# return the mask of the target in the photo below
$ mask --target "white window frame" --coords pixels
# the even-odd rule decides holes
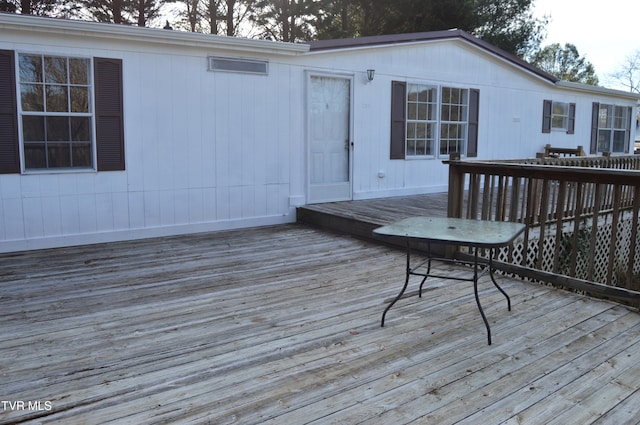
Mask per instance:
[[[551,108],[551,130],[562,131],[567,131],[569,127],[569,123],[570,105],[568,102],[564,102],[552,101]]]
[[[598,117],[597,142],[597,152],[625,153],[630,137],[628,133],[629,123],[627,122],[628,118],[628,107],[611,104],[605,104],[601,103],[599,106]],[[618,143],[621,145],[616,148],[616,137],[622,137],[622,141]],[[622,115],[616,115],[617,112]]]
[[[23,173],[38,173],[95,171],[97,162],[96,157],[96,152],[94,90],[93,62],[91,58],[86,56],[50,53],[30,52],[17,52],[16,69],[16,85],[18,120],[18,130],[20,145],[21,168]],[[27,155],[25,151],[25,137],[23,125],[23,117],[29,116],[60,117],[81,117],[89,119],[89,140],[77,144],[84,144],[89,143],[90,154],[90,164],[79,166],[49,166],[47,159],[45,167],[27,167]],[[45,81],[37,82],[23,81],[21,73],[21,59],[25,56],[33,56],[42,58],[43,69],[45,67],[45,58],[64,58],[67,62],[67,82],[62,84],[56,83],[49,84]],[[88,112],[72,112],[70,105],[70,94],[68,98],[68,111],[60,112],[47,111],[46,102],[46,86],[65,87],[68,91],[75,87],[86,88],[88,92]],[[21,84],[32,84],[41,85],[44,95],[44,111],[23,111],[23,92],[21,88]],[[71,84],[69,80],[69,68],[68,64],[70,59],[80,59],[87,62],[87,84]],[[45,152],[47,152],[48,146],[51,142],[45,138]],[[68,144],[73,148],[74,141],[69,139]],[[43,70],[43,79],[46,71]],[[71,151],[69,156],[74,157]],[[60,141],[59,144],[64,144],[65,142]]]
[[[466,149],[468,141],[469,107],[469,89],[450,86],[441,86],[440,106],[441,110],[440,119],[439,148],[439,158],[448,158],[452,151],[459,152],[463,157],[466,153]],[[451,93],[453,90],[459,91],[459,95],[463,102],[453,103],[444,103],[445,95],[444,97],[445,89]],[[456,127],[462,130],[457,130],[454,135],[451,130],[444,132],[445,126],[450,127]],[[452,143],[457,146],[458,149],[451,149]],[[454,120],[450,118],[455,115],[460,119]],[[446,113],[449,119],[444,119]]]
[[[407,90],[405,102],[406,108],[405,159],[425,159],[448,158],[451,151],[452,141],[458,147],[454,150],[465,157],[469,135],[469,109],[470,89],[466,87],[443,86],[420,82],[407,82]],[[435,90],[435,99],[427,102],[422,102],[411,99],[411,94],[415,88],[429,90]],[[422,105],[434,107],[432,116],[425,119],[417,119],[411,105]],[[443,103],[443,94],[445,90],[452,91],[459,91],[465,103]],[[453,126],[461,128],[462,136],[442,138],[446,135],[452,134],[444,128]],[[425,132],[421,135],[415,130],[419,124],[425,124]],[[455,120],[449,119],[454,115],[463,119]],[[453,113],[453,109],[457,109],[458,113]],[[418,153],[419,149],[423,152]]]
[[[406,132],[405,141],[407,158],[434,158],[437,154],[438,132],[439,100],[439,96],[440,92],[438,86],[430,84],[418,83],[407,83],[407,93],[405,101],[406,109]],[[427,101],[422,101],[418,99],[411,99],[412,89],[433,91],[435,99],[427,99]],[[426,118],[420,120],[421,108],[425,108],[424,113]],[[424,126],[424,132],[420,132],[420,126]]]

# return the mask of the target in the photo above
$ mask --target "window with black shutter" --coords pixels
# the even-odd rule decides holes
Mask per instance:
[[[631,138],[632,108],[630,107],[594,102],[592,105],[592,127],[590,149],[590,153],[594,154],[603,152],[618,153],[628,153],[630,148]]]
[[[99,171],[124,170],[123,86],[122,81],[122,61],[118,59],[95,58],[93,74],[91,74],[91,59],[53,55],[21,53],[16,55],[14,51],[0,50],[0,173],[20,173],[22,169],[26,171],[54,170],[95,169]],[[95,124],[95,141],[92,129]],[[93,103],[90,99],[95,99],[95,112]],[[16,76],[16,65],[20,72]],[[94,165],[94,155],[98,161]]]
[[[409,83],[401,81],[392,81],[391,112],[391,132],[390,155],[391,159],[419,158],[443,158],[455,152],[468,157],[476,157],[478,152],[479,98],[479,90],[418,83]]]
[[[545,133],[549,133],[553,130],[565,131],[568,134],[574,134],[575,126],[575,115],[576,107],[575,103],[559,102],[548,100],[543,100],[543,109],[542,132]]]

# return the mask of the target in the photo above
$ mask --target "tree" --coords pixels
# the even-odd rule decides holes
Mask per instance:
[[[361,10],[359,2],[350,0],[326,0],[322,7],[322,13],[317,17],[316,28],[317,32],[316,35],[318,39],[341,38],[351,37],[356,35],[359,27],[358,19]]]
[[[260,28],[259,36],[263,38],[287,42],[306,41],[313,39],[315,34],[315,28],[314,24],[320,11],[320,0],[260,0],[255,3],[255,10],[250,19]]]
[[[533,0],[398,0],[391,2],[384,0],[323,0],[321,7],[322,13],[317,21],[317,38],[333,38],[443,30],[455,28],[468,32],[508,52],[521,57],[538,48],[543,37],[547,19],[539,19],[534,17],[531,10]]]
[[[474,12],[477,17],[477,22],[472,34],[502,49],[519,57],[523,58],[538,50],[541,43],[545,36],[545,28],[548,23],[548,18],[535,18],[531,10],[533,0],[475,0]]]
[[[545,47],[534,54],[531,59],[531,63],[541,69],[565,81],[577,82],[592,85],[597,85],[599,81],[593,65],[580,55],[575,45],[568,43],[561,47],[559,43],[555,43]]]
[[[45,16],[51,16],[59,2],[58,0],[0,0],[0,12],[18,13],[18,11],[22,14],[28,15]]]
[[[640,93],[640,49],[627,56],[619,67],[617,71],[612,74],[611,78],[631,92]]]
[[[477,25],[476,21],[477,17],[475,8],[476,0],[431,0],[427,1],[405,0],[397,3],[389,15],[388,22],[382,28],[384,33],[403,33],[444,30],[456,28],[472,33]]]
[[[136,21],[138,26],[145,27],[151,22],[156,19],[160,17],[160,9],[163,2],[156,0],[133,0],[133,4],[132,6],[134,17]]]
[[[319,17],[317,24],[318,38],[343,38],[347,37],[431,31],[458,28],[470,32],[475,28],[474,0],[397,0],[393,2],[382,0],[324,0],[321,7],[322,13]]]
[[[132,8],[131,0],[83,0],[82,3],[89,15],[98,22],[109,22],[118,24],[127,23],[132,23],[126,18]]]
[[[219,11],[221,1],[215,0],[209,0],[207,10],[206,10],[209,23],[210,31],[211,34],[218,34],[218,20],[222,18]],[[234,4],[235,0],[230,0],[225,3],[233,2]]]
[[[165,2],[173,1],[179,9],[174,10],[174,16],[178,17],[177,27],[193,32],[202,32],[214,34],[222,33],[231,36],[235,36],[239,35],[241,24],[247,20],[252,7],[256,0],[165,0]]]
[[[99,22],[104,22],[143,26],[147,26],[156,19],[160,17],[160,7],[165,3],[173,0],[81,0],[76,2],[64,2],[69,7],[74,4],[82,6],[69,14],[76,17],[93,19]]]
[[[211,33],[215,34],[219,33],[218,28],[218,21],[220,21],[222,33],[228,36],[239,36],[242,24],[248,20],[254,7],[256,0],[217,0],[210,0],[209,11],[208,16],[212,30]],[[212,3],[216,3],[215,9]]]

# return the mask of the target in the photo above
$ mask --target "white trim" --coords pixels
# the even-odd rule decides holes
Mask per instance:
[[[305,179],[306,197],[307,203],[339,201],[352,200],[353,196],[354,158],[354,73],[340,72],[332,72],[309,70],[304,71],[305,79],[305,146],[305,156],[306,160],[305,169]],[[311,86],[310,82],[312,77],[322,77],[349,80],[349,108],[348,131],[349,135],[348,174],[348,192],[347,196],[334,199],[315,200],[311,199],[311,171],[310,166],[311,162],[310,143],[311,139],[310,134],[310,106]]]
[[[230,230],[254,227],[279,225],[296,222],[295,209],[291,209],[287,214],[261,217],[257,217],[201,223],[135,229],[131,229],[81,234],[76,234],[48,237],[41,237],[29,239],[11,240],[0,241],[0,253],[6,253],[31,250],[46,249],[103,243],[118,242],[161,237]]]
[[[219,56],[207,56],[208,64],[208,71],[213,72],[224,72],[246,74],[269,76],[269,61],[265,60],[260,60],[248,58],[225,57]],[[248,65],[263,66],[264,70],[243,69],[242,65]],[[226,67],[220,66],[220,63],[226,63],[231,66]]]
[[[620,97],[624,97],[633,100],[640,101],[640,94],[607,88],[598,86],[594,86],[580,83],[565,81],[560,80],[555,84],[557,87],[590,93],[594,93],[606,95]]]
[[[294,55],[305,53],[309,50],[309,44],[278,42],[274,41],[223,36],[182,31],[85,21],[0,13],[0,31],[22,31],[30,34],[72,36],[113,40],[142,42],[162,45],[213,48],[226,50],[248,52],[259,54]]]
[[[460,38],[440,38],[436,39],[397,42],[382,44],[361,45],[357,46],[341,47],[311,51],[305,55],[328,55],[345,52],[378,49],[398,48],[398,45],[405,46],[410,46],[430,44],[435,44],[458,43],[465,47],[471,48],[475,51],[485,55],[509,67],[514,68],[531,77],[544,83],[554,85],[554,83],[530,70],[523,67],[498,55],[467,40]]]
[[[14,51],[16,83],[16,91],[19,149],[21,174],[27,175],[32,174],[93,173],[97,173],[96,115],[95,108],[95,98],[94,57],[83,55],[73,55],[61,53],[54,53],[32,52],[25,50]],[[21,84],[23,83],[20,79],[20,55],[27,56],[54,57],[69,59],[86,59],[88,63],[88,85],[90,93],[89,104],[90,112],[82,113],[73,113],[72,111],[62,112],[34,111],[23,111],[22,106],[22,99]],[[90,118],[91,160],[93,164],[89,167],[74,167],[26,168],[25,147],[22,120],[24,116],[40,116],[49,117],[54,116],[65,117],[82,116]],[[46,81],[41,82],[44,91],[46,87]],[[65,87],[71,87],[71,83],[67,83]],[[49,143],[46,141],[45,146]]]
[[[445,160],[449,158],[449,154],[440,154],[441,142],[441,134],[442,124],[453,124],[455,125],[464,124],[465,128],[465,136],[462,147],[465,152],[460,152],[462,158],[466,158],[469,141],[469,123],[470,101],[470,92],[474,87],[458,83],[434,82],[424,82],[428,80],[406,80],[405,113],[405,161],[424,160]],[[409,103],[409,85],[414,85],[436,89],[436,120],[413,120],[409,119],[408,109]],[[408,152],[408,125],[410,121],[419,123],[422,122],[434,124],[434,137],[431,155],[410,155]],[[448,121],[442,120],[443,92],[444,88],[461,90],[466,92],[466,116],[464,121]]]

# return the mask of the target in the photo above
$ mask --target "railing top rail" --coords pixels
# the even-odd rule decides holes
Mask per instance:
[[[561,157],[546,157],[524,158],[517,158],[497,160],[473,160],[476,162],[518,163],[529,164],[567,166],[593,166],[601,168],[622,168],[621,165],[631,165],[630,169],[640,168],[640,155],[618,155],[614,156],[583,156]]]
[[[566,166],[531,164],[493,161],[474,161],[455,160],[445,162],[459,172],[481,174],[542,179],[551,179],[595,183],[640,186],[640,170],[634,170],[610,168],[601,168],[574,166]]]

